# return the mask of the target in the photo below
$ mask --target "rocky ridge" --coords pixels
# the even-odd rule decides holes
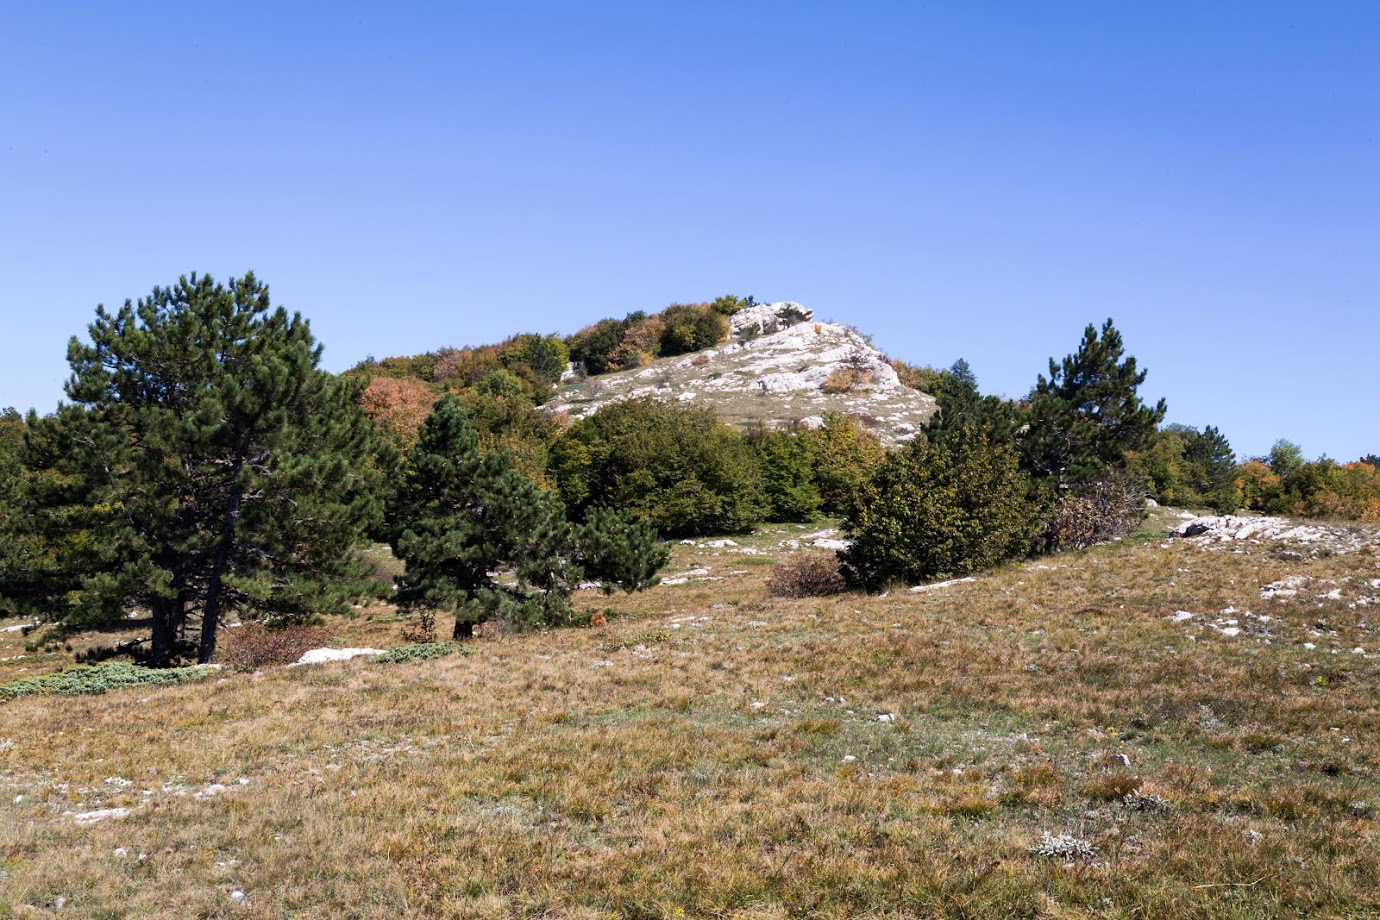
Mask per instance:
[[[937,409],[934,398],[902,384],[887,358],[855,329],[835,323],[815,322],[812,311],[792,301],[754,306],[731,316],[731,339],[710,349],[658,360],[645,367],[581,379],[569,372],[545,409],[578,418],[590,415],[608,403],[644,396],[711,408],[725,421],[743,427],[760,423],[776,428],[797,423],[816,428],[829,411],[855,416],[888,446],[913,438]]]

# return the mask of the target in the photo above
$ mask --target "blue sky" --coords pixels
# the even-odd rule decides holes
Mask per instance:
[[[1278,436],[1345,460],[1380,448],[1380,3],[877,2],[301,4],[16,3],[0,9],[0,404],[49,410],[61,396],[66,338],[84,330],[97,303],[117,304],[195,269],[223,277],[253,269],[272,285],[276,300],[309,316],[333,371],[364,358],[497,340],[517,331],[570,331],[601,317],[732,292],[804,302],[822,316],[859,325],[893,356],[940,366],[966,356],[986,391],[1022,395],[1051,357],[1073,349],[1084,325],[1112,315],[1149,375],[1145,395],[1168,398],[1171,421],[1221,427],[1241,454],[1263,453]]]

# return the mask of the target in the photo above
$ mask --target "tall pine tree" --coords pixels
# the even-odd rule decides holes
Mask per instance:
[[[33,497],[36,524],[52,544],[62,547],[60,571],[51,578],[52,608],[74,622],[121,617],[131,608],[146,607],[152,614],[151,663],[166,665],[196,638],[195,655],[202,663],[214,658],[219,627],[227,610],[284,616],[342,605],[356,571],[353,546],[379,513],[373,429],[356,404],[356,388],[317,369],[321,350],[301,316],[271,306],[268,288],[251,274],[223,285],[195,273],[111,313],[99,306],[88,344],[73,338],[68,349],[72,375],[65,388],[71,400],[30,439],[48,458],[30,457],[30,468],[53,464],[47,487]]]
[[[1167,409],[1162,399],[1154,406],[1144,405],[1137,391],[1147,374],[1137,368],[1135,357],[1125,357],[1121,335],[1109,318],[1099,331],[1089,323],[1077,352],[1058,362],[1050,358],[1048,379],[1041,375],[1031,393],[1029,423],[1021,442],[1024,465],[1034,476],[1060,490],[1094,479],[1106,468],[1123,468],[1127,450],[1139,450],[1152,438]]]
[[[398,601],[405,606],[444,610],[455,615],[454,638],[470,638],[476,625],[496,617],[518,627],[562,624],[569,620],[571,588],[584,577],[631,591],[649,586],[669,556],[650,526],[629,524],[621,514],[595,509],[582,527],[572,526],[566,519],[563,506],[520,471],[509,451],[484,450],[460,400],[450,393],[437,402],[405,464],[405,473],[390,511],[393,551],[408,567],[398,586]]]

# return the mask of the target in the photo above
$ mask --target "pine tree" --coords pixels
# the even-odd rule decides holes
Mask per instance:
[[[212,660],[222,616],[228,610],[285,616],[342,606],[356,572],[353,546],[376,515],[373,428],[355,403],[356,385],[339,382],[318,368],[320,353],[305,319],[271,307],[268,288],[250,274],[223,286],[195,273],[113,313],[98,306],[88,345],[73,337],[67,352],[73,373],[65,388],[71,400],[35,434],[31,473],[50,463],[56,471],[35,501],[36,521],[49,543],[64,548],[52,584],[52,608],[70,621],[111,620],[140,605],[152,611],[151,663],[164,666],[185,648],[196,623],[198,661]]]
[[[1235,455],[1227,438],[1215,427],[1209,425],[1201,433],[1190,429],[1191,433],[1186,439],[1184,455],[1191,471],[1193,481],[1191,485],[1203,502],[1210,505],[1220,512],[1235,511],[1237,500],[1234,485],[1237,467]]]
[[[931,435],[939,435],[965,423],[973,423],[997,440],[1012,440],[1025,421],[1024,411],[1017,405],[994,395],[983,396],[978,389],[977,380],[966,360],[959,358],[949,370],[941,375],[934,389],[938,410],[930,419],[928,428]]]
[[[449,393],[436,403],[405,463],[405,474],[390,512],[393,551],[408,567],[398,586],[398,600],[404,607],[439,609],[455,614],[454,637],[470,638],[476,625],[497,617],[519,627],[562,624],[569,620],[571,588],[587,573],[611,589],[637,590],[650,584],[667,557],[650,527],[634,527],[612,512],[591,515],[583,527],[573,527],[565,518],[563,506],[520,472],[508,451],[482,449],[460,399]]]
[[[1144,405],[1137,393],[1147,374],[1137,369],[1135,357],[1123,358],[1124,348],[1121,336],[1109,318],[1099,332],[1092,324],[1087,327],[1077,352],[1058,362],[1050,358],[1048,379],[1041,375],[1031,393],[1029,426],[1021,441],[1026,469],[1058,490],[1096,478],[1104,468],[1123,469],[1126,451],[1142,449],[1152,438],[1166,411],[1163,399],[1153,407]]]

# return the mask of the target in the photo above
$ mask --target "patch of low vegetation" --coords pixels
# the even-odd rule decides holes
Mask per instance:
[[[767,592],[774,597],[796,598],[829,596],[839,594],[846,590],[847,585],[839,570],[838,558],[833,554],[806,554],[775,567],[766,581]]]
[[[455,654],[471,654],[474,648],[454,642],[443,642],[439,641],[406,645],[393,648],[374,658],[376,662],[387,664],[439,659]]]
[[[79,665],[54,673],[15,680],[0,685],[0,698],[5,700],[34,695],[73,696],[102,694],[125,687],[174,684],[203,679],[214,673],[213,669],[198,666],[174,668],[152,668],[121,662],[104,662],[93,665]]]
[[[273,625],[258,623],[249,623],[232,630],[217,655],[217,662],[237,671],[252,671],[264,667],[287,664],[297,661],[306,651],[328,645],[330,633],[318,627],[299,625]]]

